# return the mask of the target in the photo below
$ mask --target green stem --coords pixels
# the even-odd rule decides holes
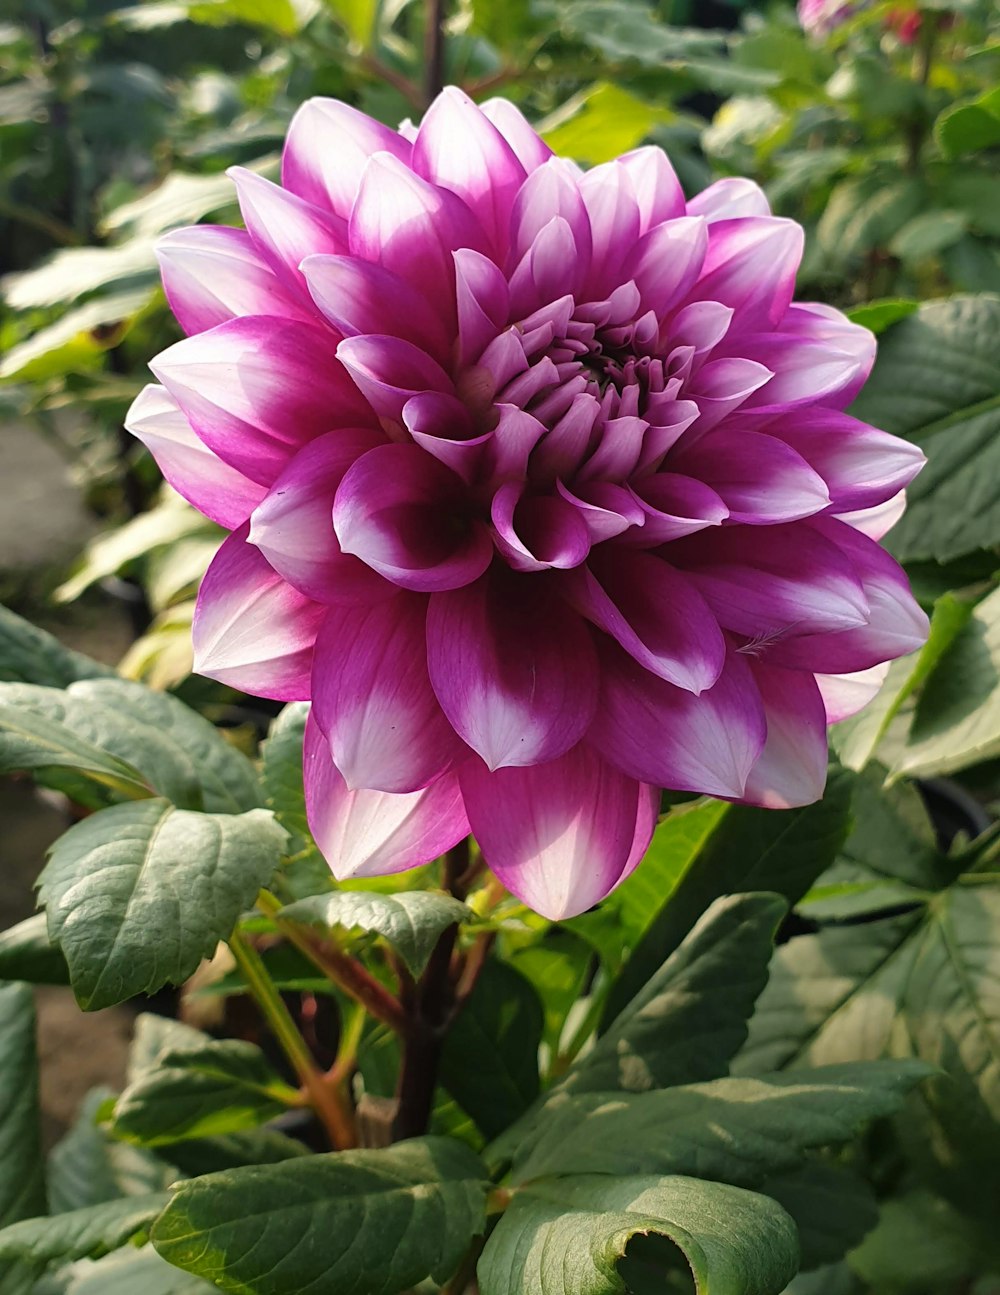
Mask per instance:
[[[353,1117],[335,1088],[326,1083],[258,953],[239,931],[234,931],[227,942],[254,999],[304,1087],[310,1104],[323,1124],[333,1146],[340,1150],[357,1144]]]

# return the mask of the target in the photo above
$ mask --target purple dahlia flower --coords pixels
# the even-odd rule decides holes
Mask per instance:
[[[167,296],[188,337],[162,353],[128,420],[176,490],[231,531],[202,584],[194,629],[196,670],[256,695],[312,701],[304,758],[311,829],[338,878],[403,870],[436,857],[472,831],[493,870],[516,895],[554,919],[584,911],[622,880],[646,851],[664,786],[775,807],[806,804],[823,794],[828,726],[872,695],[881,663],[917,648],[927,628],[898,565],[875,543],[923,459],[918,449],[842,413],[872,367],[874,338],[827,306],[792,303],[802,229],[770,214],[761,190],[743,179],[720,180],[688,203],[663,152],[645,147],[586,172],[555,156],[508,101],[477,106],[453,88],[436,99],[418,130],[396,133],[337,101],[310,100],[291,122],[280,186],[234,168],[246,230],[201,226],[167,234],[159,248]]]

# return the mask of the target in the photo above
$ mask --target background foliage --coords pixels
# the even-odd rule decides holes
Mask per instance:
[[[499,91],[516,99],[556,149],[593,165],[649,139],[667,149],[689,193],[722,174],[753,175],[808,234],[799,294],[836,303],[880,334],[879,363],[853,413],[922,445],[929,461],[889,542],[934,620],[926,649],[894,665],[878,701],[832,734],[834,770],[822,804],[781,814],[699,801],[671,809],[644,865],[600,910],[553,927],[482,882],[426,868],[395,896],[396,883],[335,890],[307,834],[301,797],[302,706],[280,713],[189,675],[192,596],[222,534],[161,485],[153,463],[120,429],[150,356],[178,336],[158,285],[152,244],[165,229],[203,219],[238,220],[225,167],[238,162],[272,176],[290,112],[309,94],[337,95],[394,125],[426,103],[428,7],[411,0],[158,0],[122,8],[107,0],[13,0],[0,27],[0,414],[30,420],[67,453],[103,530],[53,594],[62,603],[123,576],[133,591],[140,634],[115,675],[4,611],[0,638],[0,771],[27,771],[71,802],[79,821],[56,843],[38,886],[45,913],[0,935],[0,1278],[1,1295],[192,1295],[210,1289],[285,1295],[322,1280],[343,1291],[464,1290],[488,1229],[478,1276],[483,1295],[703,1289],[801,1295],[986,1295],[1000,1289],[1000,829],[1000,27],[989,0],[856,5],[826,38],[806,38],[789,7],[624,0],[458,0],[447,13],[446,75],[478,98]],[[223,939],[232,952],[205,994],[256,999],[285,1047],[271,1051],[152,1015],[140,1016],[125,1091],[94,1094],[42,1168],[30,984],[69,983],[85,1011],[186,980]],[[430,1135],[375,1151],[402,1068],[430,1038],[437,1053]],[[364,1150],[307,1156],[335,1141],[358,1098]],[[303,1004],[326,1025],[298,1054]]]

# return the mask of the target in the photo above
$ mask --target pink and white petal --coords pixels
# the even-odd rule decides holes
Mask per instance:
[[[312,302],[298,268],[304,258],[314,254],[342,254],[348,251],[348,232],[346,224],[341,218],[320,209],[255,173],[240,167],[230,167],[227,173],[236,185],[241,212],[246,228],[263,258],[271,265],[283,283],[311,308]]]
[[[531,767],[501,769],[491,773],[480,761],[471,761],[458,772],[472,831],[491,870],[513,894],[548,919],[561,920],[582,913],[605,897],[620,882],[633,851],[639,814],[639,785],[613,768],[585,742],[555,761]]]
[[[347,338],[337,346],[336,357],[344,366],[367,401],[380,417],[400,421],[403,407],[412,396],[429,391],[452,394],[454,390],[450,377],[425,350],[399,337],[388,335],[367,335]]]
[[[838,393],[838,408],[846,407],[856,396],[870,374],[876,354],[876,338],[870,330],[849,320],[841,311],[823,303],[805,303],[795,302],[787,311],[780,324],[780,332],[802,340],[821,343],[852,356],[854,360],[853,377]]]
[[[453,252],[464,246],[488,255],[489,248],[485,233],[465,203],[449,190],[432,185],[388,153],[377,153],[366,163],[349,223],[350,254],[378,263],[410,283],[414,289],[432,301],[442,301],[442,308],[453,309]]]
[[[516,106],[505,98],[495,98],[480,104],[480,111],[501,133],[527,173],[532,172],[553,156],[552,151],[530,125]]]
[[[151,369],[175,399],[202,440],[226,462],[256,482],[270,486],[297,448],[337,426],[365,425],[375,417],[343,367],[334,358],[332,337],[321,327],[265,316],[235,319],[169,347],[150,362]]]
[[[742,356],[765,365],[774,375],[766,387],[753,394],[742,412],[754,420],[754,425],[763,425],[762,416],[766,412],[773,417],[785,414],[788,409],[822,404],[832,408],[841,408],[850,397],[845,394],[857,390],[864,362],[851,352],[835,348],[832,343],[793,339],[779,332],[749,336],[736,343]]]
[[[713,687],[697,696],[650,674],[618,646],[609,646],[601,661],[602,688],[597,715],[587,738],[608,760],[627,775],[658,787],[737,799],[742,796],[751,768],[764,746],[766,731],[763,704],[746,659],[730,650],[722,673]]]
[[[701,592],[723,627],[765,646],[790,635],[832,635],[866,625],[870,612],[866,590],[850,556],[811,521],[750,528],[736,524],[675,541],[668,550],[671,561],[685,573]]]
[[[581,256],[570,223],[560,215],[556,215],[540,229],[511,276],[510,281],[511,314],[516,318],[524,318],[542,307],[574,291],[581,281],[580,266],[585,263]]]
[[[433,861],[470,834],[457,776],[447,773],[425,788],[404,795],[368,789],[349,790],[333,761],[327,741],[311,714],[306,725],[303,758],[306,810],[311,833],[335,877],[340,881],[396,873]]]
[[[685,215],[685,201],[682,187],[664,151],[657,146],[644,146],[622,155],[619,160],[630,176],[640,218],[640,234],[644,234],[653,226]]]
[[[310,696],[310,679],[314,642],[328,609],[306,597],[281,578],[255,546],[247,542],[248,524],[244,524],[224,541],[201,582],[193,623],[194,672],[254,695],[285,701],[304,700]]]
[[[630,490],[642,508],[644,520],[640,528],[631,533],[624,542],[649,547],[720,525],[729,517],[729,511],[721,497],[712,489],[699,480],[672,472],[659,472],[634,482]]]
[[[502,767],[532,765],[558,758],[579,742],[591,723],[597,704],[598,681],[597,660],[590,628],[545,585],[526,584],[499,571],[463,589],[432,595],[427,616],[427,655],[431,683],[448,720],[465,742],[475,750],[491,771]]]
[[[773,371],[755,360],[738,357],[723,357],[706,362],[687,386],[685,394],[700,409],[690,439],[702,436],[743,406],[762,388],[766,391],[773,377]]]
[[[304,258],[301,268],[313,300],[325,316],[345,338],[362,334],[393,335],[414,344],[444,365],[450,361],[451,343],[442,321],[426,298],[405,281],[380,265],[354,257],[317,255]]]
[[[591,548],[590,532],[579,511],[567,500],[559,496],[525,496],[523,484],[511,480],[499,488],[493,498],[491,508],[494,542],[509,565],[521,572],[537,572],[551,568],[568,569],[577,566],[585,560]]]
[[[703,482],[721,497],[733,522],[761,525],[800,519],[823,511],[831,501],[824,479],[785,441],[755,431],[743,432],[718,427],[688,447],[682,440],[669,457],[671,469]]]
[[[489,344],[509,322],[509,293],[506,279],[500,270],[489,258],[469,249],[459,249],[454,253],[458,326],[458,366],[459,370],[477,362]]]
[[[588,566],[565,576],[561,584],[562,593],[580,613],[616,640],[643,668],[677,687],[698,695],[713,686],[724,667],[727,647],[716,618],[694,584],[657,555],[617,548],[597,555]]]
[[[526,178],[527,172],[502,133],[464,93],[455,87],[446,87],[425,113],[414,144],[412,164],[415,171],[427,180],[451,190],[467,204],[486,231],[497,256],[505,256],[509,232],[511,211],[516,194]]]
[[[902,490],[885,502],[869,508],[838,514],[836,518],[873,540],[879,541],[895,526],[905,513],[907,501],[906,491]]]
[[[825,787],[828,761],[827,718],[822,696],[813,675],[805,672],[772,668],[757,662],[751,666],[764,704],[767,726],[766,742],[748,777],[742,800],[770,809],[786,809],[807,805],[821,799]]]
[[[855,715],[873,700],[883,686],[890,667],[890,662],[885,662],[864,670],[842,674],[817,674],[815,678],[824,702],[828,724],[836,723]]]
[[[812,405],[766,424],[767,434],[781,439],[794,448],[824,479],[830,492],[832,510],[838,513],[865,509],[885,503],[912,481],[927,460],[918,445],[868,425],[840,411]]]
[[[748,179],[733,177],[726,177],[710,185],[687,203],[688,214],[703,216],[711,222],[750,217],[766,217],[771,215],[768,201],[762,189],[754,182]]]
[[[265,494],[267,488],[248,478],[215,455],[196,434],[175,401],[162,385],[148,384],[134,400],[125,418],[125,427],[146,446],[169,484],[203,514],[228,529],[234,529],[242,524]]]
[[[584,289],[588,299],[598,301],[606,299],[622,282],[622,264],[640,235],[640,213],[629,170],[619,160],[596,166],[586,172],[580,182],[580,192],[587,210],[592,233],[592,257],[590,270]]]
[[[774,217],[746,217],[720,220],[708,226],[708,245],[699,279],[691,293],[691,300],[713,300],[732,307],[735,313],[729,333],[746,333],[779,323],[791,303],[797,271],[802,254],[804,237],[802,228],[795,221]]]
[[[639,800],[634,839],[630,854],[619,880],[619,884],[627,878],[642,861],[648,849],[657,825],[661,806],[661,792],[659,788],[649,784],[639,783]]]
[[[343,553],[334,533],[332,515],[334,496],[344,474],[355,460],[374,446],[385,443],[383,433],[370,429],[342,429],[317,438],[296,454],[251,516],[249,537],[279,574],[307,596],[323,603],[368,602],[391,596],[396,590],[357,558]]]
[[[334,530],[343,551],[355,555],[381,575],[402,588],[425,592],[457,589],[476,580],[490,564],[494,550],[486,526],[468,516],[462,480],[446,466],[413,443],[378,446],[357,460],[346,473],[337,491],[333,509]]]
[[[165,292],[172,312],[187,334],[197,334],[235,317],[251,315],[276,315],[306,321],[312,320],[312,314],[282,283],[257,250],[252,238],[246,231],[220,226],[199,225],[170,231],[158,240],[155,248]]]
[[[482,466],[486,462],[494,435],[492,431],[476,434],[476,427],[465,405],[455,397],[440,393],[426,392],[413,397],[405,405],[402,412],[403,423],[415,443],[448,467],[466,482],[479,478]]]
[[[608,482],[583,483],[574,486],[572,491],[560,481],[555,484],[560,496],[578,509],[588,531],[592,544],[597,545],[608,539],[621,535],[631,529],[638,535],[644,526],[645,516],[643,507],[628,488]]]
[[[364,168],[369,158],[376,152],[388,152],[404,163],[410,162],[411,146],[402,135],[344,103],[328,98],[317,97],[306,101],[295,113],[288,130],[282,160],[282,183],[285,188],[317,207],[331,211],[345,221],[349,218]]]
[[[365,788],[398,793],[412,792],[431,783],[463,756],[464,749],[442,712],[428,678],[425,625],[428,600],[417,595],[406,593],[366,606],[344,606],[329,611],[317,637],[312,675],[313,715],[328,740],[333,759],[350,790]]]
[[[684,216],[656,225],[639,239],[625,261],[622,275],[637,284],[645,310],[652,310],[661,320],[693,289],[701,273],[708,246],[708,227],[702,218]]]
[[[579,258],[578,264],[566,267],[567,285],[562,291],[572,291],[574,284],[584,280],[590,263],[592,240],[589,218],[580,192],[578,172],[571,162],[553,156],[530,175],[517,194],[511,216],[511,240],[509,264],[515,266],[530,252],[542,230],[557,216],[569,227],[573,245]]]

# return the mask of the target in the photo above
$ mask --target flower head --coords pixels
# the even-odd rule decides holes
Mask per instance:
[[[827,36],[854,14],[867,6],[870,0],[798,0],[797,13],[801,27],[811,36],[822,37]]]
[[[189,337],[162,353],[128,420],[176,489],[232,532],[204,578],[194,627],[197,670],[256,695],[312,701],[305,756],[307,803],[315,838],[338,877],[397,871],[432,859],[472,831],[504,884],[549,917],[579,913],[608,893],[643,856],[664,787],[772,806],[804,805],[823,794],[827,726],[872,695],[881,664],[920,645],[927,626],[896,563],[876,544],[923,459],[917,449],[843,413],[873,364],[874,338],[827,306],[792,303],[802,229],[770,214],[762,192],[747,180],[723,179],[688,202],[663,152],[645,147],[586,172],[554,156],[509,102],[477,106],[453,88],[436,99],[418,130],[399,134],[332,100],[310,100],[291,122],[280,185],[234,169],[246,230],[199,226],[166,235],[159,248],[167,297]]]

